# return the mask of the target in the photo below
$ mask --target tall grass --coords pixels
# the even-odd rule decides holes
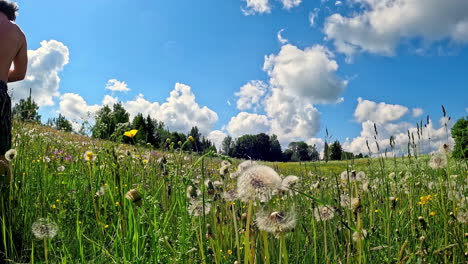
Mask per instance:
[[[22,123],[14,123],[14,146],[19,153],[12,163],[14,178],[11,186],[3,188],[1,217],[1,242],[6,261],[38,263],[58,263],[235,263],[355,263],[466,263],[468,206],[466,199],[468,184],[468,163],[448,158],[448,164],[442,168],[434,169],[428,166],[429,156],[422,156],[363,159],[349,162],[309,163],[266,163],[284,177],[293,174],[300,178],[299,184],[288,190],[275,192],[270,200],[263,203],[258,200],[246,202],[224,199],[223,192],[236,188],[238,182],[227,175],[220,175],[221,157],[214,153],[198,156],[170,149],[164,152],[94,140]],[[289,232],[268,233],[259,229],[257,218],[259,212],[287,212],[294,211],[297,219],[294,229]],[[32,224],[40,218],[45,218],[56,223],[59,228],[58,235],[50,239],[37,239],[31,231]],[[142,198],[141,206],[125,198],[129,189],[137,189]],[[333,213],[332,219],[317,218],[314,211],[323,205]],[[194,190],[198,205],[186,194],[189,186]],[[83,153],[91,150],[96,160],[84,160]],[[238,161],[232,161],[231,172],[235,172]]]

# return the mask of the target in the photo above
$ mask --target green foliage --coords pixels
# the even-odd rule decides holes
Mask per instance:
[[[464,118],[460,118],[462,119],[457,120],[451,131],[455,144],[453,152],[453,156],[457,158],[464,159],[468,159],[468,119]]]
[[[63,115],[59,114],[60,115],[56,118],[49,119],[47,123],[50,126],[58,130],[60,130],[68,132],[72,132],[73,130],[71,122],[64,117]]]
[[[333,160],[341,160],[343,151],[340,143],[337,139],[335,142],[330,145],[330,159]]]
[[[13,116],[19,120],[21,121],[34,122],[40,122],[41,117],[38,113],[39,108],[35,101],[32,99],[31,94],[28,98],[24,99],[20,99],[19,103],[18,103],[13,107],[12,112]]]
[[[117,135],[124,129],[130,127],[129,120],[129,115],[124,108],[121,103],[117,103],[113,105],[112,111],[109,106],[105,105],[98,111],[95,118],[96,122],[95,126],[91,129],[93,137],[101,139],[110,139],[114,140],[118,142],[123,142],[124,138],[122,135]]]
[[[280,161],[282,158],[281,152],[281,148],[278,141],[276,136],[274,135],[271,137],[265,133],[261,133],[256,135],[244,135],[240,137],[234,142],[232,144],[232,140],[230,137],[226,137],[223,142],[223,151],[225,152],[231,150],[231,156],[237,158],[258,160],[273,161]]]

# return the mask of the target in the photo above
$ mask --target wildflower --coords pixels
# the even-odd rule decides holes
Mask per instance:
[[[340,197],[340,205],[345,208],[350,208],[351,202],[349,196],[345,194],[341,194]]]
[[[256,216],[256,224],[260,230],[275,234],[276,237],[279,237],[280,234],[291,231],[296,225],[296,214],[292,211],[287,213],[283,212],[274,212],[270,214],[264,211],[260,211]]]
[[[87,161],[94,161],[96,159],[96,155],[91,151],[86,151],[83,155],[84,160]]]
[[[200,191],[193,186],[191,185],[190,184],[187,188],[186,194],[187,192],[187,198],[190,199],[194,199],[198,197],[201,193],[201,191]]]
[[[321,206],[323,205],[316,207],[314,210],[314,215],[316,220],[319,221],[326,221],[331,220],[334,216],[334,209],[333,209],[328,206]]]
[[[135,137],[136,133],[137,135],[138,130],[134,129],[129,131],[124,132],[124,133],[123,135],[131,138]]]
[[[433,154],[429,162],[429,166],[433,169],[438,169],[445,168],[447,165],[447,159],[446,155],[440,154],[442,153],[438,153],[434,155]]]
[[[356,241],[360,241],[366,238],[368,233],[367,232],[365,229],[362,229],[362,230],[354,232],[352,236],[353,241],[358,242]]]
[[[140,194],[137,189],[131,189],[126,193],[125,198],[129,200],[135,204],[139,206],[142,204],[142,198]]]
[[[433,211],[428,214],[431,216],[435,216],[437,213]]]
[[[5,158],[6,160],[11,162],[17,155],[17,151],[15,149],[12,149],[8,150],[5,154]]]
[[[233,253],[232,250],[228,249],[230,250],[227,250],[227,254],[230,255]]]
[[[104,227],[105,229],[109,228],[109,225],[107,223]]]
[[[51,161],[49,157],[48,156],[44,156],[43,158],[43,162],[48,163]]]
[[[426,195],[428,196],[424,196],[420,197],[420,202],[417,203],[420,205],[424,205],[430,201],[433,200],[432,197],[432,195]]]
[[[63,166],[59,166],[57,169],[58,172],[63,172],[65,169],[65,167]]]
[[[211,203],[205,202],[204,207],[203,208],[203,203],[202,201],[193,199],[194,200],[191,200],[188,210],[189,214],[193,216],[202,216],[204,213],[205,215],[209,213],[211,209]]]
[[[271,192],[281,187],[282,180],[280,176],[271,168],[267,166],[261,165],[254,165],[245,170],[239,178],[237,182],[237,190],[239,198],[243,201],[250,201],[259,198],[263,202],[270,200]]]
[[[52,221],[50,221],[44,218],[40,218],[35,222],[33,223],[32,227],[32,231],[34,235],[37,239],[51,239],[56,236],[56,235],[58,231],[58,227],[56,223]]]
[[[189,136],[188,139],[188,141],[193,142],[194,142],[194,140],[193,136]]]

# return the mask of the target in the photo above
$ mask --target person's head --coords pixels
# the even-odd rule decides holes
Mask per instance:
[[[1,13],[5,14],[10,21],[15,21],[18,9],[18,5],[14,2],[7,0],[0,0],[0,13]]]

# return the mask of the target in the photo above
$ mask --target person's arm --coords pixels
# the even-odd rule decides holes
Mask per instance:
[[[19,81],[24,79],[26,75],[28,59],[27,54],[27,45],[26,38],[22,35],[23,39],[23,43],[13,61],[14,67],[14,69],[10,70],[8,76],[8,82],[14,82]]]

